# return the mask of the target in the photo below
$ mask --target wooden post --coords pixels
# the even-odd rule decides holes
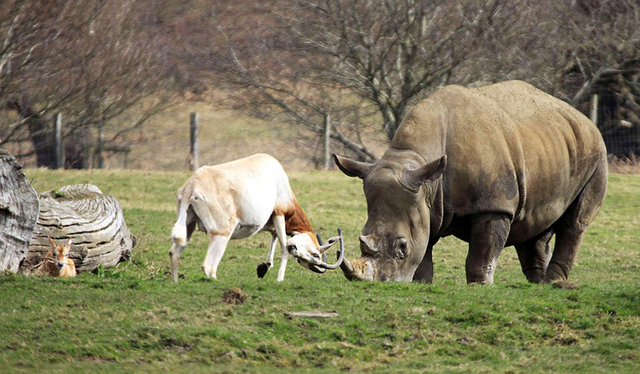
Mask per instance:
[[[103,147],[104,149],[104,138],[103,131],[104,123],[106,119],[103,116],[102,122],[101,120],[98,124],[98,135],[96,151],[96,166],[99,170],[100,169],[104,168]]]
[[[92,131],[92,125],[88,124],[86,128],[84,129],[82,138],[83,140],[83,162],[82,169],[91,169],[93,165],[92,158],[91,146],[92,142],[90,138]]]
[[[126,169],[128,169],[129,161],[129,151],[125,151],[124,154],[123,168]]]
[[[55,116],[54,125],[54,143],[56,159],[56,169],[60,169],[60,168],[64,169],[65,165],[65,159],[63,142],[62,135],[62,124],[61,113],[57,113]]]
[[[195,171],[199,166],[199,158],[198,135],[198,115],[196,112],[192,112],[190,116],[190,156],[189,154],[190,163],[189,167],[191,171]]]
[[[598,122],[598,113],[599,97],[597,94],[593,94],[591,100],[591,119],[593,123],[597,126],[598,125],[597,120]]]
[[[331,125],[330,114],[326,113],[324,116],[324,169],[327,170],[330,168],[331,159],[330,156],[330,145]]]

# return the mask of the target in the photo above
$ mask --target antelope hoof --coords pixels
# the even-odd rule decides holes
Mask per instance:
[[[205,273],[206,278],[210,279],[217,280],[217,278],[216,274],[213,270],[209,269],[204,266],[203,265],[203,270]]]
[[[259,264],[257,268],[257,275],[259,278],[263,278],[269,269],[270,267],[270,263],[264,262],[260,264]]]

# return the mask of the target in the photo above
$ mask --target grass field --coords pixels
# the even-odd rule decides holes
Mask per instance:
[[[640,373],[640,175],[611,175],[606,203],[586,236],[570,279],[580,287],[572,290],[528,284],[520,271],[514,248],[508,248],[502,253],[493,286],[467,286],[464,273],[465,244],[454,238],[443,239],[434,249],[435,277],[433,285],[349,282],[337,271],[319,276],[290,261],[284,283],[275,281],[278,262],[263,280],[256,277],[255,267],[265,259],[270,235],[263,233],[247,240],[231,242],[218,271],[219,281],[207,281],[200,267],[206,248],[206,237],[197,232],[183,255],[180,271],[185,278],[173,285],[168,274],[169,235],[174,219],[174,194],[189,174],[124,171],[25,171],[38,193],[72,183],[92,183],[121,201],[127,223],[138,240],[132,259],[116,268],[81,274],[72,280],[6,275],[0,278],[0,372],[22,373],[45,372],[230,372],[412,372],[535,373],[557,372],[604,373]],[[335,172],[306,172],[291,174],[292,186],[313,224],[324,237],[333,236],[338,226],[344,229],[348,258],[358,256],[357,237],[367,216],[360,181]],[[249,296],[245,303],[231,306],[220,299],[231,288],[240,288]],[[312,310],[339,313],[338,318],[318,319],[291,317],[286,313]]]

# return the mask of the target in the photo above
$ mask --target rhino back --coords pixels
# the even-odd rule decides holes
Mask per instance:
[[[580,192],[599,165],[606,167],[606,151],[599,130],[585,116],[567,104],[523,82],[512,81],[470,90],[459,86],[448,86],[436,92],[415,107],[400,127],[391,144],[390,151],[412,149],[430,161],[444,154],[448,156],[448,162],[443,181],[445,204],[445,222],[484,212],[504,213],[513,218],[511,241],[518,241],[544,230],[559,218]]]

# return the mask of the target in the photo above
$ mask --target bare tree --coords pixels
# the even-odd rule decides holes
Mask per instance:
[[[34,149],[15,156],[23,157],[36,153],[38,166],[52,167],[52,138],[50,117],[57,112],[64,112],[66,145],[76,149],[75,161],[86,165],[88,160],[78,160],[95,143],[90,135],[91,127],[106,124],[107,144],[121,141],[123,134],[139,128],[149,116],[167,103],[167,96],[173,77],[167,72],[170,66],[165,56],[168,45],[163,45],[160,30],[153,27],[154,20],[146,18],[135,3],[126,1],[60,1],[12,0],[0,9],[0,38],[3,42],[0,52],[0,102],[4,109],[13,109],[18,113],[18,117],[4,116],[0,123],[0,146],[11,142],[31,140]],[[109,121],[125,114],[132,117],[126,125],[116,128]],[[137,113],[131,111],[135,106]]]
[[[427,1],[319,0],[314,1],[283,0],[261,5],[259,22],[236,23],[228,22],[230,6],[208,18],[209,27],[218,32],[207,53],[192,60],[203,70],[217,72],[216,79],[222,79],[232,90],[233,105],[254,116],[269,117],[304,126],[316,134],[321,134],[323,117],[330,112],[332,120],[332,138],[364,160],[375,159],[374,155],[363,142],[361,134],[376,123],[383,123],[379,128],[390,140],[412,104],[434,88],[449,83],[467,83],[481,78],[481,72],[463,68],[468,61],[481,57],[486,50],[479,47],[516,22],[508,16],[514,2],[496,1]],[[461,68],[465,73],[457,74]]]
[[[589,115],[592,104],[597,102],[598,124],[610,153],[616,154],[629,152],[640,153],[640,120],[637,113],[640,109],[640,3],[636,0],[607,1],[603,0],[546,0],[524,4],[520,11],[527,14],[517,26],[518,37],[509,46],[507,67],[495,72],[494,79],[517,78],[531,82]],[[595,94],[599,100],[593,101]]]
[[[356,95],[375,105],[383,119],[383,130],[391,140],[411,104],[436,87],[451,83],[460,83],[475,79],[479,76],[470,77],[457,74],[459,68],[470,60],[482,57],[482,45],[493,38],[498,31],[504,32],[513,22],[501,15],[508,11],[508,3],[499,1],[416,1],[327,0],[314,2],[296,1],[283,12],[290,26],[289,33],[296,38],[299,48],[307,53],[312,51],[313,67],[323,79],[347,88]],[[333,62],[329,65],[316,63],[324,59]]]

